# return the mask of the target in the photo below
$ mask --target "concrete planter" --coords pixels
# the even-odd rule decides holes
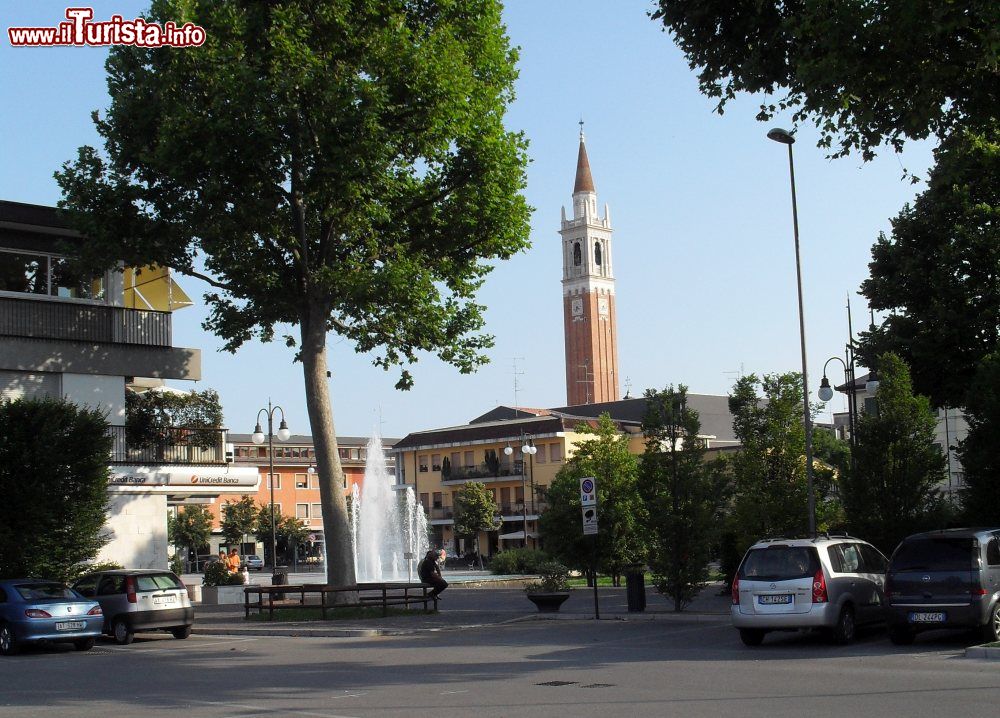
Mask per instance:
[[[535,604],[540,612],[558,612],[560,607],[569,597],[569,592],[558,592],[554,593],[529,593],[525,595]]]
[[[202,603],[202,592],[203,588],[201,584],[191,584],[186,586],[190,602]]]
[[[206,605],[219,605],[244,604],[244,585],[232,585],[230,586],[220,586],[216,587],[202,586],[202,603]]]

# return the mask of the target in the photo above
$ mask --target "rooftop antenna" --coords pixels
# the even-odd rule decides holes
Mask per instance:
[[[734,375],[738,381],[743,378],[745,371],[745,367],[743,362],[741,362],[738,370],[732,370],[723,372],[731,381]]]
[[[626,392],[624,398],[625,399],[631,399],[630,393],[632,384],[629,377],[625,377],[625,383]]]
[[[518,418],[519,412],[518,394],[520,389],[519,384],[518,377],[524,374],[524,370],[518,371],[518,360],[524,361],[524,357],[512,357],[513,367],[512,371],[513,377],[514,407],[515,418]]]

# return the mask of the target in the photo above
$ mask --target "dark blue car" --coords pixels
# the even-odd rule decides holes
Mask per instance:
[[[0,579],[0,654],[7,656],[16,654],[22,645],[35,642],[71,642],[77,650],[85,651],[93,647],[96,637],[100,636],[103,623],[102,609],[98,603],[85,598],[72,589],[54,581],[34,579]]]

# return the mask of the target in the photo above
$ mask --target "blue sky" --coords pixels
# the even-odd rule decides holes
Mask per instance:
[[[366,435],[379,425],[384,436],[463,423],[500,403],[514,403],[513,358],[517,357],[520,405],[543,407],[565,404],[559,224],[560,206],[571,206],[580,117],[585,120],[588,151],[600,205],[610,204],[613,224],[621,376],[629,380],[633,397],[647,388],[683,383],[694,393],[726,394],[739,373],[792,371],[801,367],[786,148],[765,139],[770,125],[754,120],[761,98],[745,96],[730,104],[723,116],[713,113],[714,102],[698,93],[696,77],[669,36],[645,15],[653,4],[644,0],[510,0],[504,13],[512,43],[522,48],[516,101],[508,113],[508,127],[524,131],[530,141],[527,198],[533,208],[531,249],[496,267],[481,292],[489,330],[496,338],[489,365],[469,377],[428,355],[413,368],[417,386],[407,393],[394,390],[397,372],[384,372],[335,335],[329,339],[334,417],[340,435]],[[801,126],[795,152],[810,380],[814,400],[825,359],[842,355],[847,336],[845,303],[851,294],[855,329],[867,326],[867,309],[857,290],[866,273],[872,244],[894,214],[923,187],[902,180],[903,168],[922,177],[931,161],[930,143],[911,143],[900,156],[887,149],[874,161],[824,159],[811,126]],[[54,205],[60,195],[51,174],[83,144],[97,144],[89,113],[107,106],[103,50],[94,48],[10,48],[4,31],[0,46],[1,199]],[[173,383],[182,388],[214,388],[221,394],[227,425],[232,431],[251,432],[257,411],[270,398],[284,407],[293,432],[308,433],[301,370],[283,344],[247,345],[236,356],[219,351],[222,342],[199,327],[206,313],[201,306],[175,313],[174,344],[202,349],[203,381]],[[5,2],[4,26],[56,25],[67,4],[36,0]],[[95,19],[137,16],[146,2],[94,1]],[[203,288],[194,280],[179,278],[188,293],[199,297]],[[831,381],[842,381],[840,364],[831,363]],[[842,411],[843,401],[835,397],[830,406]]]

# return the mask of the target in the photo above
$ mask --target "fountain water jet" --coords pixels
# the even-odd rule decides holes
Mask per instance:
[[[387,470],[380,436],[375,431],[368,443],[364,478],[361,491],[355,486],[352,492],[353,509],[351,513],[352,545],[355,562],[356,580],[361,583],[370,582],[417,580],[417,564],[429,549],[426,517],[416,500],[412,487],[394,489],[394,478]]]

